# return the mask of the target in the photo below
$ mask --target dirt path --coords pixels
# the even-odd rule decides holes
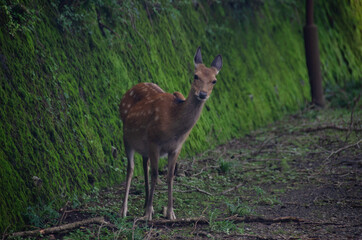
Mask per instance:
[[[175,180],[175,212],[178,219],[193,218],[188,221],[165,223],[162,216],[163,206],[167,205],[167,184],[158,184],[154,203],[156,221],[147,223],[137,220],[143,213],[144,196],[142,176],[133,180],[129,204],[129,217],[125,220],[118,217],[124,187],[111,188],[99,191],[95,190],[92,195],[83,197],[76,208],[71,208],[72,204],[60,212],[62,224],[102,215],[107,223],[90,225],[75,230],[49,235],[48,238],[79,239],[236,239],[362,239],[362,184],[361,180],[362,148],[362,111],[356,111],[351,125],[351,114],[344,110],[331,110],[317,111],[313,110],[288,117],[263,129],[254,132],[241,139],[234,140],[213,150],[208,151],[192,159],[181,160],[178,166],[177,176]],[[165,181],[166,172],[161,172],[161,180]]]

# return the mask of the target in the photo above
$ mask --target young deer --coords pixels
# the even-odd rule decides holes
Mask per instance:
[[[142,83],[138,84],[126,92],[121,101],[120,106],[120,112],[123,123],[124,143],[126,154],[128,160],[126,186],[124,200],[121,215],[125,218],[127,211],[128,199],[131,181],[134,169],[134,153],[137,152],[142,155],[145,181],[145,219],[152,220],[153,208],[153,196],[158,176],[158,168],[159,158],[164,155],[168,154],[168,174],[167,178],[168,190],[168,196],[167,219],[176,219],[173,209],[173,199],[172,195],[175,164],[183,144],[187,138],[191,130],[199,118],[205,102],[209,97],[216,82],[216,77],[222,66],[222,58],[219,54],[211,64],[211,68],[206,67],[202,62],[200,46],[196,52],[194,59],[195,69],[194,80],[186,100],[181,93],[176,92],[173,94],[165,93],[158,85],[151,83]],[[148,179],[149,177],[149,161],[151,170],[151,188],[149,189]]]

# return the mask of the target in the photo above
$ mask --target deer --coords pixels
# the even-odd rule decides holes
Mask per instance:
[[[194,79],[186,99],[179,91],[171,94],[164,91],[157,85],[153,83],[139,83],[127,91],[122,98],[119,108],[120,113],[123,124],[123,140],[125,152],[127,159],[127,170],[124,200],[121,210],[121,217],[126,217],[128,208],[128,200],[130,187],[134,169],[134,157],[135,151],[142,156],[145,187],[145,214],[143,218],[146,220],[152,220],[153,208],[153,197],[158,177],[158,170],[159,158],[167,155],[168,159],[167,183],[168,187],[168,201],[166,214],[166,218],[172,220],[176,219],[173,207],[173,182],[176,162],[185,141],[199,118],[205,103],[209,97],[217,81],[216,76],[222,68],[222,55],[217,55],[213,61],[210,68],[205,66],[202,61],[201,48],[198,47],[194,59]],[[151,183],[149,187],[149,168],[151,173]]]

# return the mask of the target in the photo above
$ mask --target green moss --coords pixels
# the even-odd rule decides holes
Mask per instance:
[[[304,106],[310,99],[307,70],[305,66],[302,30],[304,19],[303,5],[292,1],[282,4],[277,1],[264,1],[263,6],[253,3],[249,6],[241,3],[231,6],[224,3],[210,3],[202,1],[196,6],[190,3],[171,3],[164,1],[161,9],[149,1],[137,4],[126,0],[119,5],[110,0],[96,2],[90,1],[80,5],[59,9],[59,5],[40,1],[36,3],[24,1],[23,6],[29,9],[30,19],[34,19],[24,28],[9,29],[1,24],[0,39],[0,87],[1,116],[0,131],[0,161],[1,211],[0,230],[5,229],[11,223],[11,230],[23,224],[22,212],[27,206],[37,204],[41,199],[59,206],[69,197],[91,189],[92,184],[100,187],[118,184],[124,179],[125,166],[122,139],[122,125],[118,111],[118,105],[123,94],[132,86],[140,82],[154,82],[168,92],[181,91],[185,96],[189,90],[193,67],[192,59],[197,46],[202,46],[203,60],[208,66],[217,54],[223,54],[224,65],[212,96],[208,102],[201,117],[184,146],[181,157],[195,154],[275,120]],[[354,28],[345,28],[345,22],[359,23],[355,13],[360,5],[344,3],[339,12],[335,12],[334,2],[317,3],[316,10],[320,36],[323,76],[326,83],[334,84],[361,80],[361,48],[356,42]],[[117,35],[104,28],[105,37],[98,26],[96,8],[100,9],[102,22],[111,28]],[[34,186],[32,176],[40,177],[44,181],[40,188]],[[136,161],[136,175],[142,174],[140,157]],[[118,149],[118,158],[114,159],[111,153],[112,146]],[[331,15],[335,19],[333,25],[329,20]]]

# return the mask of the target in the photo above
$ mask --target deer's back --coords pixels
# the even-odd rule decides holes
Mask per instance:
[[[120,111],[124,129],[124,137],[127,141],[127,144],[144,156],[148,156],[149,141],[159,145],[161,155],[178,148],[181,142],[183,142],[187,132],[183,133],[179,136],[175,137],[173,132],[174,128],[174,118],[177,118],[177,108],[184,101],[184,97],[179,93],[172,94],[164,92],[161,88],[154,84],[150,83],[140,83],[126,92],[120,103]]]
[[[160,94],[164,93],[164,92],[158,85],[151,83],[139,83],[127,91],[124,95],[121,101],[120,106],[119,108],[122,121],[124,122],[131,109],[139,102],[144,100],[148,101]]]

